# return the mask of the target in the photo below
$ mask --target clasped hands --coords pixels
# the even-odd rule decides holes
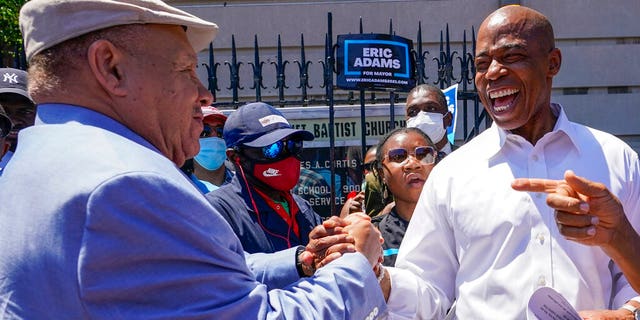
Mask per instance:
[[[382,246],[383,240],[380,233],[377,228],[371,224],[371,218],[361,213],[355,213],[343,218],[334,216],[326,220],[320,225],[316,226],[311,232],[309,236],[309,242],[305,250],[299,257],[300,261],[305,265],[309,266],[308,269],[313,270],[320,268],[342,256],[343,253],[360,252],[365,256],[373,268],[376,268],[382,260]]]

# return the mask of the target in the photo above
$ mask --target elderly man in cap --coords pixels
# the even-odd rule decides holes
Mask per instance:
[[[309,240],[309,232],[323,220],[315,213],[308,202],[291,191],[299,180],[301,155],[304,141],[314,140],[311,132],[292,128],[290,124],[278,110],[268,104],[257,102],[242,106],[230,115],[225,124],[223,135],[228,148],[227,155],[236,167],[236,175],[230,184],[206,195],[209,201],[229,223],[241,242],[245,251],[252,253],[261,252],[274,252],[300,245],[305,246]]]
[[[9,144],[9,149],[4,157],[1,157],[0,164],[0,170],[6,166],[17,146],[18,140],[18,132],[27,127],[33,125],[35,116],[35,105],[31,98],[27,92],[27,73],[23,70],[11,68],[0,68],[0,103],[11,120],[13,124],[13,128],[7,136],[6,140]]]
[[[197,52],[206,47],[216,33],[217,26],[156,0],[31,0],[22,7],[19,17],[29,64],[29,91],[38,106],[35,125],[20,132],[20,146],[0,179],[0,288],[0,318],[23,319],[63,318],[72,319],[266,319],[372,318],[386,313],[383,294],[372,268],[380,256],[379,234],[366,219],[330,220],[319,233],[354,241],[344,245],[360,252],[350,253],[347,247],[341,257],[318,270],[311,279],[299,279],[294,261],[295,249],[288,251],[289,265],[272,264],[270,269],[248,266],[241,244],[227,223],[177,167],[198,153],[198,139],[202,129],[201,107],[212,104],[212,96],[196,76]],[[289,276],[288,289],[273,289],[276,280]],[[333,235],[336,225],[350,233]],[[342,254],[327,250],[328,255]]]
[[[6,140],[7,134],[8,136],[13,126],[13,125],[10,119],[7,115],[2,106],[0,104],[0,161],[6,153],[9,147],[9,143]],[[0,167],[0,176],[2,173],[2,167]]]

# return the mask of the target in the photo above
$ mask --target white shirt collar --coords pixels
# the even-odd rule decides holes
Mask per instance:
[[[551,103],[550,107],[557,118],[556,122],[552,131],[545,134],[539,141],[540,142],[544,141],[561,132],[568,137],[575,148],[580,154],[579,144],[575,141],[573,137],[576,137],[575,132],[575,128],[569,120],[561,105],[557,103]],[[502,129],[495,124],[495,121],[488,130],[487,134],[498,135],[498,139],[492,141],[499,141],[494,150],[491,150],[491,154],[494,155],[500,151],[504,146],[508,137],[515,135],[511,131]]]

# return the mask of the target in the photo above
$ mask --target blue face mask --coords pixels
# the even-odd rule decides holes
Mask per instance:
[[[223,164],[226,158],[226,144],[224,140],[220,138],[216,137],[208,137],[199,139],[200,145],[200,152],[193,158],[197,163],[204,168],[211,171],[220,168]]]

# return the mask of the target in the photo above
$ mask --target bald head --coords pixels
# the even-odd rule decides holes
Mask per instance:
[[[488,32],[495,36],[507,34],[525,39],[535,39],[541,47],[544,47],[550,50],[555,47],[554,32],[551,24],[547,18],[539,12],[530,8],[517,5],[510,5],[499,8],[489,15],[482,23],[478,32],[478,38]]]
[[[476,67],[475,81],[479,96],[485,108],[497,125],[501,128],[522,136],[533,144],[542,136],[553,129],[556,119],[550,107],[552,79],[559,72],[562,59],[560,50],[555,47],[553,29],[548,19],[540,13],[527,7],[511,5],[500,8],[488,16],[481,25],[478,31],[474,62]]]

